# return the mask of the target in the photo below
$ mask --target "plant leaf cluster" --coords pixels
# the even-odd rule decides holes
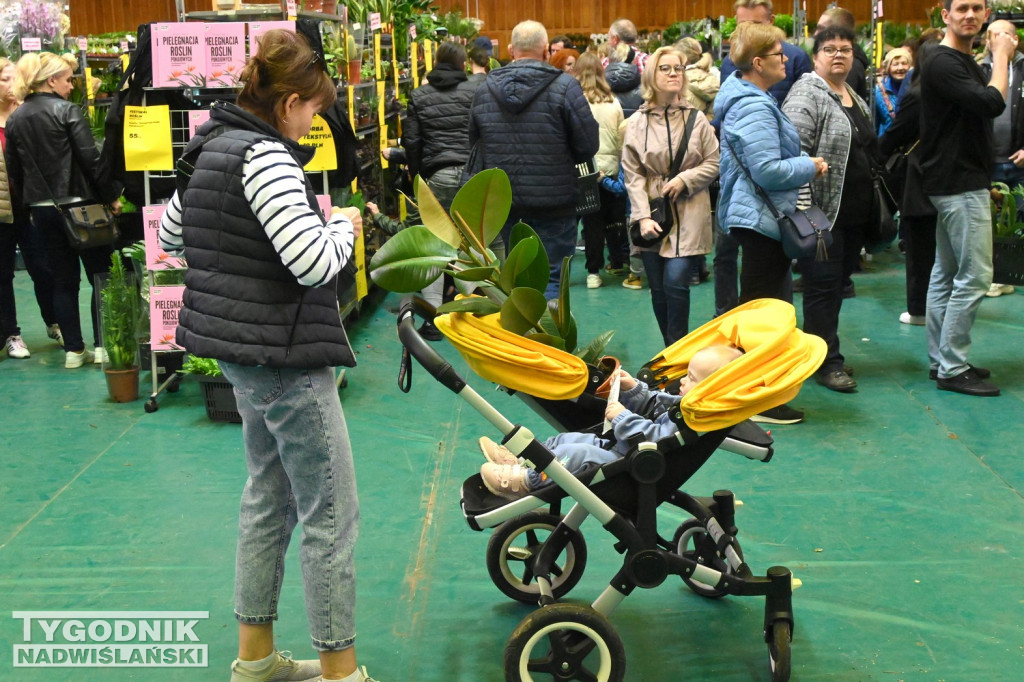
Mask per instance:
[[[113,370],[125,370],[136,366],[139,346],[137,333],[139,310],[139,293],[124,266],[120,251],[114,251],[111,256],[111,266],[108,280],[100,291],[101,305],[101,318],[104,346],[108,359],[106,368]]]

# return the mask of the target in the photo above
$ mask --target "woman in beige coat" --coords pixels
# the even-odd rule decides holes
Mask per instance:
[[[662,229],[651,217],[649,197],[666,196],[673,221],[659,244],[643,249],[641,253],[650,284],[653,308],[666,345],[673,343],[687,334],[690,302],[689,281],[691,270],[712,248],[711,208],[708,187],[719,173],[719,146],[712,127],[703,115],[686,102],[682,94],[686,90],[685,57],[673,47],[662,47],[651,56],[641,82],[645,104],[627,122],[624,139],[622,163],[631,208],[630,223],[638,223],[643,238],[650,239],[662,234]],[[678,174],[668,178],[672,159],[682,145],[686,146]],[[688,141],[684,141],[685,128],[692,117],[693,123]]]

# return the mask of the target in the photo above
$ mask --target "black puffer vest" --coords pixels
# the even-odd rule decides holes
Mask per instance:
[[[186,289],[176,339],[192,354],[250,366],[308,369],[356,364],[339,313],[336,277],[320,288],[303,287],[285,266],[245,198],[241,182],[246,151],[259,141],[271,139],[284,144],[301,167],[312,158],[313,150],[282,137],[273,127],[233,105],[217,103],[211,113],[211,120],[200,128],[185,153],[202,144],[203,148],[183,197],[183,238],[188,269],[185,278]],[[312,190],[307,183],[307,194],[311,207],[318,211]]]

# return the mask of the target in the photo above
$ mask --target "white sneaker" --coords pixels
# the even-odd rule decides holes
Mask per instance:
[[[518,464],[518,458],[506,447],[485,436],[479,439],[478,443],[481,450],[487,460],[492,463],[499,465],[511,465]]]
[[[594,289],[602,287],[602,282],[601,278],[599,274],[588,274],[586,280],[586,285],[588,289]]]
[[[250,680],[258,680],[266,682],[275,681],[302,681],[313,682],[321,679],[321,665],[319,660],[295,660],[290,657],[290,651],[280,652],[275,651],[276,658],[266,667],[260,670],[254,670],[247,668],[238,658],[233,662],[231,668],[231,682],[242,682]]]
[[[1011,285],[996,283],[992,283],[989,289],[984,296],[991,297],[997,297],[1005,294],[1006,295],[1012,294],[1015,292],[1015,288]]]
[[[7,338],[5,345],[7,353],[10,358],[23,359],[30,357],[30,352],[28,349],[21,336],[15,335]]]
[[[63,338],[58,324],[54,324],[46,326],[46,332],[48,337],[56,341],[59,345],[63,346],[64,344]]]
[[[65,367],[69,369],[77,368],[94,361],[94,356],[93,352],[87,350],[83,350],[78,352],[66,352],[66,356]]]
[[[899,317],[899,322],[907,325],[924,326],[926,323],[926,317],[921,315],[912,315],[908,312],[903,312]]]
[[[109,358],[103,346],[96,346],[94,350],[94,358],[93,362],[96,364],[105,364],[109,362]]]
[[[513,465],[499,465],[489,462],[482,465],[480,473],[484,484],[491,493],[507,499],[514,500],[530,495],[530,491],[527,487],[527,469],[517,464]]]

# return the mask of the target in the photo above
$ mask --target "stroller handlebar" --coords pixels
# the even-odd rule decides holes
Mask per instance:
[[[449,362],[433,349],[425,339],[419,334],[414,325],[414,313],[426,320],[432,320],[436,313],[435,308],[418,296],[408,296],[402,299],[397,319],[399,337],[402,344],[417,361],[423,367],[440,383],[455,393],[459,393],[466,385],[465,380],[457,373]]]

